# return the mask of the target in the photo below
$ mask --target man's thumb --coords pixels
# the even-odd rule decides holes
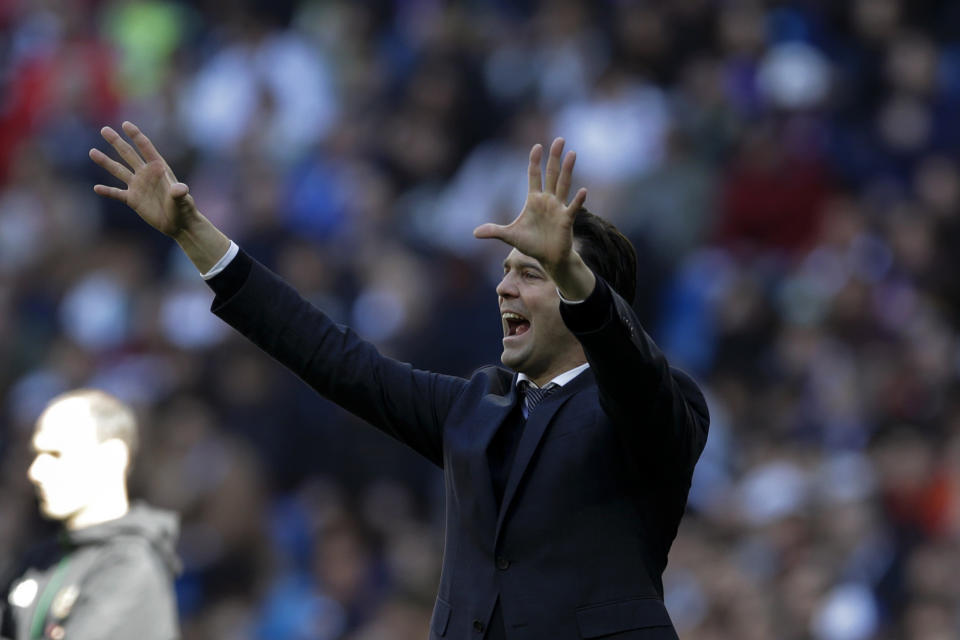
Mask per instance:
[[[481,239],[494,238],[503,239],[505,227],[504,226],[491,223],[485,223],[474,229],[473,234],[475,238]]]
[[[178,182],[171,186],[170,191],[172,197],[176,199],[184,198],[189,192],[189,188],[186,184],[181,182]]]

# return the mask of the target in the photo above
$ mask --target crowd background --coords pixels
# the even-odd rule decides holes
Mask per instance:
[[[640,260],[637,312],[673,362],[694,374],[708,395],[713,424],[665,578],[666,602],[683,639],[945,640],[960,637],[960,344],[960,2],[924,0],[444,1],[428,0],[219,2],[2,0],[0,12],[0,565],[8,563],[45,531],[25,474],[32,423],[52,395],[77,386],[100,386],[135,404],[145,439],[132,481],[134,495],[182,513],[185,572],[176,585],[185,639],[421,640],[426,637],[442,552],[440,471],[319,397],[208,314],[212,294],[171,241],[147,228],[126,207],[96,198],[91,185],[111,180],[86,157],[102,126],[132,119],[151,136],[208,217],[335,318],[354,327],[388,354],[427,369],[462,375],[498,359],[501,335],[494,289],[505,247],[471,238],[476,223],[511,220],[523,203],[529,146],[562,134],[578,153],[576,184],[589,187],[588,208],[614,221],[635,242]]]

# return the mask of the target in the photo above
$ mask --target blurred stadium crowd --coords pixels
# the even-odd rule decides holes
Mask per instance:
[[[108,178],[86,158],[101,126],[133,119],[152,137],[209,218],[318,304],[393,355],[423,368],[463,375],[498,358],[500,331],[494,288],[506,248],[471,238],[476,223],[511,220],[523,202],[528,147],[561,134],[578,153],[576,182],[589,188],[588,208],[614,221],[637,245],[641,263],[637,311],[672,361],[695,375],[707,391],[714,421],[665,579],[666,601],[683,638],[703,640],[945,640],[960,637],[960,323],[960,3],[925,0],[444,1],[436,0],[196,2],[5,0],[0,15],[0,566],[44,532],[25,474],[32,423],[50,396],[78,385],[105,388],[134,403],[142,415],[145,441],[133,480],[136,496],[182,513],[185,572],[177,585],[185,638],[420,640],[426,637],[441,557],[440,472],[323,400],[208,314],[212,294],[175,246],[119,205],[98,200],[90,187]]]

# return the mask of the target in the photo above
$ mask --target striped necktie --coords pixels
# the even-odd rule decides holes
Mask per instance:
[[[548,384],[543,388],[537,387],[528,381],[524,380],[521,385],[521,391],[524,396],[525,407],[527,410],[527,415],[530,415],[536,406],[545,398],[561,387],[557,384],[552,382]]]

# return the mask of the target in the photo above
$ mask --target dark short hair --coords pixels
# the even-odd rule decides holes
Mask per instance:
[[[604,279],[623,299],[632,304],[635,298],[637,283],[637,259],[636,252],[631,242],[611,223],[581,207],[575,215],[573,226],[574,239],[578,242],[577,251],[594,274]]]

